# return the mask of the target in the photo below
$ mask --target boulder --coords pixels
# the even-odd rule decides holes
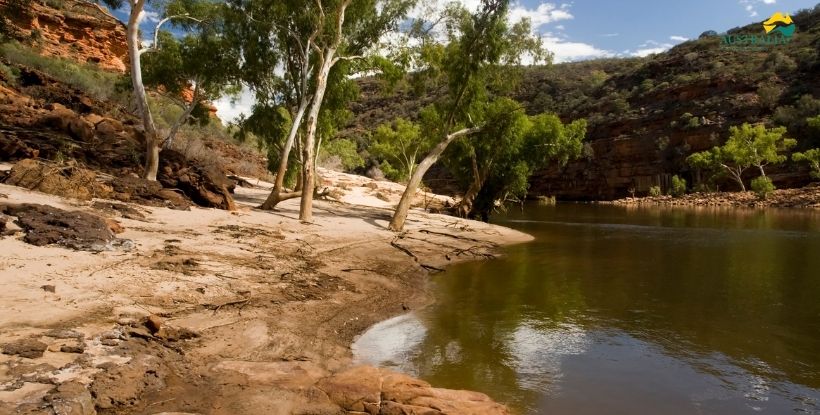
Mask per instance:
[[[30,358],[32,359],[42,357],[47,348],[47,344],[41,342],[34,339],[21,339],[4,345],[2,350],[3,354],[11,355],[15,355],[26,358]]]
[[[150,206],[163,207],[179,210],[188,210],[190,207],[190,202],[177,193],[169,189],[164,189],[160,182],[150,181],[133,176],[117,177],[111,184],[113,191],[112,197],[117,200],[125,202],[131,202]]]
[[[224,170],[214,163],[205,163],[186,159],[184,155],[174,150],[164,150],[161,154],[158,181],[167,188],[175,188],[180,190],[199,206],[230,210],[235,210],[235,205],[231,193],[236,185],[228,178]]]
[[[371,366],[360,366],[333,375],[319,381],[317,387],[326,393],[332,401],[344,409],[350,411],[364,412],[374,415],[378,415],[381,402],[381,374],[379,369]]]
[[[87,388],[82,384],[76,381],[72,381],[61,384],[43,399],[49,403],[55,414],[66,415],[97,415],[93,398]]]
[[[0,206],[0,212],[17,218],[16,222],[26,234],[23,240],[32,245],[41,246],[55,244],[77,250],[85,250],[95,252],[107,250],[113,247],[116,237],[105,220],[98,216],[83,212],[75,211],[68,211],[45,205],[29,204],[22,204],[16,205],[9,204]]]
[[[4,134],[0,131],[0,160],[14,160],[28,158],[35,158],[39,156],[39,150],[31,148],[18,138],[13,136]]]
[[[112,192],[109,187],[100,183],[96,179],[96,174],[89,170],[71,164],[63,165],[46,164],[32,159],[24,159],[14,165],[8,177],[4,180],[5,184],[56,195],[83,200],[89,200],[95,197],[105,198]]]

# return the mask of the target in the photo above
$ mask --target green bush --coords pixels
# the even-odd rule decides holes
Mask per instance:
[[[687,187],[687,183],[685,179],[679,177],[676,175],[672,177],[672,187],[671,194],[676,197],[682,196],[686,193]]]
[[[319,162],[321,166],[331,169],[341,169],[349,172],[364,166],[364,159],[358,154],[356,142],[346,139],[336,139],[330,141],[320,149]]]
[[[41,56],[36,51],[15,42],[0,45],[0,54],[10,62],[39,70],[61,82],[83,91],[87,94],[101,101],[114,101],[128,107],[129,102],[127,93],[122,92],[117,86],[123,75],[104,71],[92,65],[79,63],[65,59]]]
[[[8,83],[12,84],[16,84],[19,74],[19,72],[15,70],[15,68],[10,67],[0,62],[0,74]]]
[[[811,171],[811,176],[816,179],[820,179],[820,149],[810,149],[809,151],[803,152],[794,153],[792,156],[793,161],[801,163],[802,161],[810,165]],[[820,123],[820,116],[815,119]]]
[[[752,180],[751,185],[752,190],[762,199],[766,198],[776,189],[771,180],[771,179],[766,176],[761,176]]]
[[[661,186],[653,186],[649,188],[649,196],[654,197],[658,197],[662,195],[662,191],[660,187]]]

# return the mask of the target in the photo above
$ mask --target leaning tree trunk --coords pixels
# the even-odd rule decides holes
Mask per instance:
[[[274,188],[266,200],[260,208],[264,210],[272,210],[282,201],[298,197],[301,195],[298,191],[290,192],[283,192],[284,186],[284,180],[287,173],[289,158],[291,152],[303,118],[310,100],[305,97],[303,97],[293,120],[289,134],[281,154],[275,181]]]
[[[389,229],[393,231],[400,232],[403,230],[408,213],[416,193],[423,177],[429,169],[438,159],[443,153],[452,141],[459,137],[480,131],[480,128],[471,128],[458,131],[449,135],[434,148],[419,164],[410,179],[389,225]]]
[[[457,211],[458,215],[463,218],[468,218],[472,212],[474,203],[486,180],[487,175],[486,171],[489,170],[489,162],[488,167],[480,171],[478,167],[478,163],[474,154],[471,157],[473,175],[473,179],[458,206]]]
[[[140,53],[139,27],[142,17],[145,0],[140,0],[132,3],[127,30],[127,39],[129,54],[131,78],[138,111],[141,118],[145,132],[146,155],[145,168],[143,175],[146,180],[156,181],[159,164],[160,143],[150,109],[142,77],[141,68]]]

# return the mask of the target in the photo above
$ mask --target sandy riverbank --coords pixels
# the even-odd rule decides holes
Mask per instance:
[[[20,233],[0,238],[0,344],[47,348],[41,357],[23,357],[19,354],[0,354],[0,413],[51,414],[151,414],[174,412],[207,414],[374,413],[504,413],[506,409],[478,393],[439,390],[414,379],[373,368],[351,368],[350,342],[372,324],[428,303],[427,274],[455,261],[472,260],[503,245],[529,241],[529,235],[496,226],[417,211],[411,214],[406,233],[397,235],[385,229],[397,191],[384,182],[325,172],[331,192],[341,201],[317,201],[314,225],[298,222],[298,200],[286,201],[276,213],[252,210],[267,194],[266,188],[237,189],[238,212],[194,208],[189,212],[129,205],[145,217],[98,211],[86,203],[0,185],[0,203],[38,203],[115,218],[126,229],[117,237],[133,241],[133,249],[92,253],[53,246],[37,247],[21,241]],[[153,315],[161,327],[146,327],[145,318]]]

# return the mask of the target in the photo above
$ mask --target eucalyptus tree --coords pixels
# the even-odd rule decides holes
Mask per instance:
[[[450,171],[467,182],[467,189],[457,207],[458,214],[463,217],[486,219],[497,200],[522,199],[528,192],[530,176],[537,170],[551,163],[565,164],[570,160],[580,156],[586,132],[586,120],[577,120],[565,125],[555,114],[541,114],[530,116],[524,114],[519,103],[508,98],[501,98],[488,103],[484,117],[486,127],[469,139],[457,141],[444,155],[444,160]]]
[[[112,8],[117,9],[126,4],[130,5],[129,15],[126,25],[126,35],[132,87],[138,113],[141,119],[145,133],[146,151],[145,171],[142,177],[155,182],[159,165],[159,154],[161,149],[162,141],[159,137],[150,108],[143,78],[142,61],[142,55],[160,49],[159,34],[165,24],[174,24],[181,30],[193,30],[207,18],[217,5],[207,0],[171,0],[162,7],[162,18],[156,25],[152,42],[144,47],[140,37],[140,26],[143,21],[148,3],[160,3],[156,0],[97,0]]]
[[[157,34],[153,44],[158,45],[155,52],[145,56],[143,75],[145,84],[149,87],[162,88],[170,99],[177,103],[183,110],[181,114],[172,124],[161,142],[163,148],[170,148],[180,128],[187,123],[197,121],[201,124],[210,123],[210,112],[205,103],[215,100],[227,93],[235,91],[237,87],[231,69],[235,66],[236,56],[230,52],[235,49],[227,47],[225,38],[220,35],[216,21],[212,19],[208,25],[202,25],[199,31],[178,38],[169,32],[163,31]],[[182,97],[186,91],[190,92],[190,96]]]
[[[301,197],[300,221],[312,222],[312,204],[315,186],[315,162],[317,139],[324,101],[332,69],[339,67],[339,77],[345,78],[356,69],[356,65],[337,65],[342,62],[364,61],[385,34],[394,29],[416,0],[229,0],[229,9],[235,29],[231,35],[235,37],[243,52],[242,75],[258,97],[287,107],[293,113],[291,126],[280,160],[279,173],[287,170],[288,157],[298,134],[303,130],[302,157],[302,194],[284,194],[278,173],[274,189],[262,208],[271,209],[286,198]]]
[[[480,118],[491,97],[491,87],[509,83],[510,79],[503,73],[513,71],[526,55],[535,62],[548,61],[550,56],[543,48],[539,39],[532,34],[529,22],[525,20],[513,25],[508,24],[509,0],[482,0],[479,9],[473,13],[453,2],[435,24],[418,20],[414,25],[414,35],[419,38],[412,63],[416,66],[412,82],[418,92],[428,88],[446,87],[447,96],[426,109],[426,116],[422,124],[422,133],[437,137],[436,142],[415,169],[389,225],[390,230],[401,231],[421,180],[430,167],[438,160],[452,142],[460,138],[479,133],[487,124]],[[443,33],[435,30],[435,25],[444,26]]]
[[[730,137],[723,146],[715,147],[710,150],[692,154],[687,158],[687,162],[694,167],[707,169],[713,171],[721,171],[727,173],[740,187],[743,192],[747,189],[743,181],[743,174],[750,168],[756,167],[760,173],[760,177],[766,177],[765,167],[770,164],[778,164],[786,161],[787,157],[781,153],[795,146],[796,140],[785,137],[786,127],[779,127],[767,129],[762,125],[745,125],[730,127]]]

